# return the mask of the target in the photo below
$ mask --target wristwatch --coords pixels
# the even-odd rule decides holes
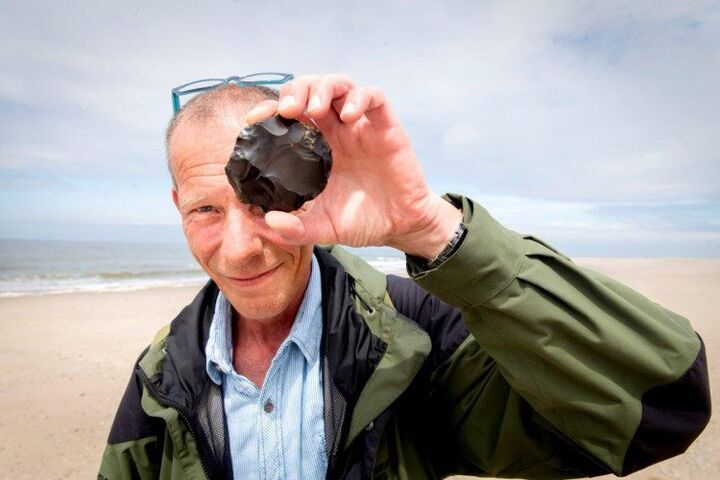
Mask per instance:
[[[406,254],[406,258],[408,262],[408,272],[412,274],[416,274],[421,272],[439,267],[457,251],[462,243],[467,234],[467,229],[464,223],[461,221],[452,236],[449,242],[439,255],[429,261],[424,258],[413,255]]]
[[[439,255],[427,262],[425,268],[430,269],[436,268],[442,264],[456,252],[467,234],[467,228],[461,220],[458,226],[450,240],[444,249],[441,251]]]

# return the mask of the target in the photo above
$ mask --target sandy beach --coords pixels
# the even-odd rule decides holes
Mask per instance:
[[[114,412],[129,377],[132,365],[138,354],[149,342],[156,330],[173,318],[178,311],[194,297],[197,287],[182,287],[106,293],[84,293],[26,296],[0,299],[0,433],[0,479],[37,479],[94,478]],[[578,259],[577,262],[602,272],[635,288],[653,300],[689,318],[704,339],[709,357],[711,380],[715,392],[714,407],[717,412],[720,381],[720,329],[716,320],[720,305],[720,260],[670,259]],[[681,479],[706,480],[715,479],[720,471],[720,423],[716,417],[686,454],[628,477],[639,479]]]

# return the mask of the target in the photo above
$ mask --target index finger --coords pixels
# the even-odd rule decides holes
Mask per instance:
[[[257,104],[246,113],[245,118],[247,125],[252,125],[271,117],[277,113],[278,109],[278,101],[268,99]]]
[[[252,107],[245,115],[245,119],[247,126],[249,126],[263,121],[277,114],[278,114],[278,101],[274,100],[265,100]],[[303,113],[295,119],[312,127],[319,128],[315,121],[304,113]]]

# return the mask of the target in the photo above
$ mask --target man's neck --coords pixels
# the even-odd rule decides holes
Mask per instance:
[[[241,316],[233,309],[232,331],[233,347],[233,365],[236,372],[252,381],[256,386],[261,387],[272,360],[283,342],[289,335],[307,289],[307,284],[302,293],[286,310],[276,317],[260,320],[247,319]],[[309,285],[309,274],[307,280]]]
[[[233,346],[234,350],[241,350],[245,348],[255,346],[275,352],[288,335],[291,329],[298,311],[299,305],[291,311],[284,312],[281,316],[271,319],[265,319],[261,321],[243,318],[235,312],[233,315]]]
[[[233,365],[236,372],[252,381],[256,386],[261,387],[273,359],[282,342],[287,338],[292,327],[297,309],[293,313],[285,315],[271,322],[265,321],[261,322],[239,318],[235,313],[233,323]]]

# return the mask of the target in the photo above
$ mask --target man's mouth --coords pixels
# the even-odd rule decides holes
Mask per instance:
[[[278,269],[279,265],[267,271],[257,274],[250,275],[246,276],[237,276],[239,277],[231,276],[226,277],[238,283],[249,284],[256,283],[263,280],[268,277]]]

